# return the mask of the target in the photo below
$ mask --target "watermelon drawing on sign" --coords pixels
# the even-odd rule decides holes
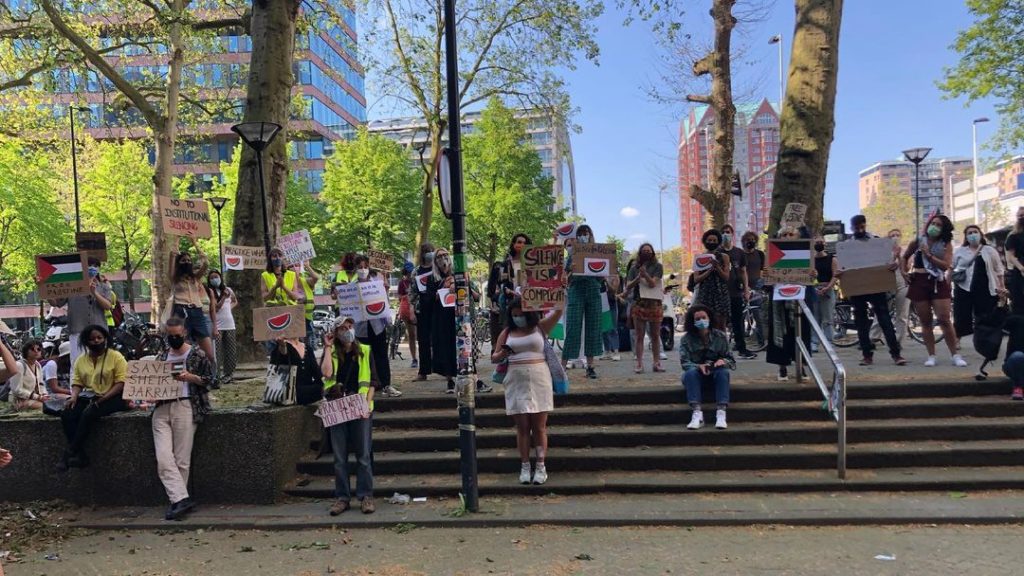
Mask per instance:
[[[694,270],[698,271],[702,271],[708,269],[713,266],[716,260],[715,256],[712,254],[702,254],[695,257],[694,262]]]
[[[779,294],[783,296],[790,297],[796,296],[802,291],[803,287],[796,285],[786,285],[779,288]]]
[[[456,301],[456,295],[450,292],[444,296],[443,303],[445,307],[451,307],[455,305]]]
[[[560,225],[556,228],[556,234],[561,238],[567,238],[574,234],[576,230],[576,224],[571,222]]]
[[[371,316],[378,316],[386,311],[387,307],[387,303],[382,301],[382,302],[373,303],[366,305],[365,309],[367,314]]]
[[[225,260],[226,268],[230,270],[241,270],[243,267],[243,259],[241,256],[233,255],[226,255]]]
[[[267,319],[267,326],[273,331],[281,331],[287,328],[290,324],[292,315],[289,311],[285,313],[271,317]]]
[[[587,270],[592,273],[597,274],[603,273],[607,268],[608,262],[605,260],[589,260],[586,264]]]

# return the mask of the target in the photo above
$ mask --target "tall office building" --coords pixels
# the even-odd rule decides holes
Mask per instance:
[[[777,107],[766,99],[753,104],[737,104],[735,124],[735,148],[733,158],[734,170],[739,173],[743,192],[742,198],[733,196],[728,219],[739,235],[748,230],[760,232],[766,228],[770,211],[775,169],[779,147],[779,115]],[[688,194],[691,186],[709,187],[714,168],[714,125],[717,119],[713,109],[704,105],[693,107],[680,125],[677,168],[680,203],[680,237],[685,259],[702,251],[701,236],[708,227],[708,213]]]
[[[1014,223],[1017,210],[1024,206],[1024,156],[1017,156],[997,163],[995,170],[977,176],[979,224],[986,233]],[[974,208],[975,198],[973,190],[974,184],[969,174],[964,178],[954,183],[952,187],[952,204],[951,217],[955,223],[975,222]]]
[[[920,209],[919,220],[922,221],[936,211],[949,215],[952,210],[951,203],[953,186],[958,181],[970,178],[972,171],[972,162],[970,158],[950,157],[948,158],[928,158],[921,163],[919,170],[919,178],[920,186],[918,200]],[[914,164],[902,159],[878,162],[859,172],[859,206],[862,210],[873,202],[882,191],[897,191],[914,197]]]
[[[549,115],[527,110],[520,110],[515,114],[526,123],[527,136],[540,157],[544,175],[552,178],[552,208],[563,208],[571,215],[577,215],[577,203],[574,166],[569,133],[564,123],[554,119]],[[428,143],[427,125],[421,117],[401,117],[370,121],[367,128],[370,132],[382,135],[400,144],[409,151],[411,161],[419,165],[421,152]],[[481,118],[481,112],[467,112],[463,114],[462,131],[463,136],[474,133],[475,123]],[[447,143],[447,132],[443,139]]]
[[[299,33],[296,37],[293,96],[301,98],[305,108],[289,122],[289,139],[293,142],[291,170],[293,177],[305,179],[311,193],[318,193],[322,187],[325,151],[333,141],[353,136],[356,127],[365,123],[364,71],[357,59],[355,48],[358,42],[355,13],[344,0],[337,0],[338,8],[343,15],[342,23]],[[242,119],[247,79],[246,71],[252,49],[251,38],[240,30],[225,32],[198,63],[188,65],[183,72],[185,81],[197,85],[200,90],[216,90],[222,98],[225,93],[234,107],[213,117],[199,115],[200,124],[183,127],[176,145],[175,174],[195,174],[194,191],[201,192],[219,177],[220,162],[229,161],[238,138],[229,128]],[[116,90],[106,78],[92,72],[83,77],[63,68],[52,73],[56,102],[88,106],[92,113],[80,113],[77,119],[95,139],[146,138],[142,120],[134,109],[125,110],[113,96]],[[129,81],[138,81],[149,75],[166,75],[165,57],[155,57],[134,47],[108,54],[108,58]],[[66,107],[58,107],[59,113],[67,113]]]

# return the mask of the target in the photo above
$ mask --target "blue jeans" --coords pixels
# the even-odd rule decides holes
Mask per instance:
[[[372,437],[372,417],[349,421],[329,428],[334,458],[335,478],[335,497],[341,500],[351,501],[350,477],[348,465],[349,445],[350,440],[356,454],[356,473],[357,477],[356,496],[360,500],[373,495],[372,455],[371,447]]]
[[[705,376],[696,368],[691,368],[683,374],[682,379],[688,402],[692,407],[699,407],[702,402],[702,385],[713,383],[715,390],[716,402],[718,406],[723,407],[727,406],[729,402],[730,386],[730,378],[729,369],[724,366],[712,369],[709,375]]]
[[[603,344],[605,350],[612,353],[618,352],[620,346],[618,328],[618,302],[613,300],[609,306],[613,327],[602,334]]]
[[[1002,369],[1005,375],[1010,378],[1011,382],[1014,387],[1019,386],[1024,386],[1024,352],[1019,351],[1015,351],[1006,358],[1002,366]]]

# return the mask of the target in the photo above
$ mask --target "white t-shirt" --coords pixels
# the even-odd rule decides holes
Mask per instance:
[[[58,379],[57,364],[56,360],[50,360],[43,365],[43,369],[42,371],[44,383],[48,393],[52,393],[48,384],[50,380],[54,380]]]
[[[235,321],[233,315],[232,307],[236,298],[233,292],[229,287],[225,287],[224,291],[229,299],[225,302],[221,308],[216,311],[217,320],[216,324],[219,331],[226,330],[236,330]]]
[[[180,364],[184,365],[189,353],[190,348],[187,348],[184,353],[180,354],[175,353],[173,350],[168,350],[166,362],[174,364]],[[189,386],[188,382],[181,382],[181,390],[179,394],[179,398],[185,398],[190,396]]]

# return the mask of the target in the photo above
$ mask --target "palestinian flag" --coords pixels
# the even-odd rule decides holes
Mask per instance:
[[[82,256],[77,253],[72,254],[45,256],[37,256],[36,262],[37,266],[37,271],[41,284],[53,284],[77,282],[83,282],[86,277],[82,262]]]
[[[767,267],[777,269],[809,269],[811,265],[811,252],[809,240],[779,240],[768,242]]]

